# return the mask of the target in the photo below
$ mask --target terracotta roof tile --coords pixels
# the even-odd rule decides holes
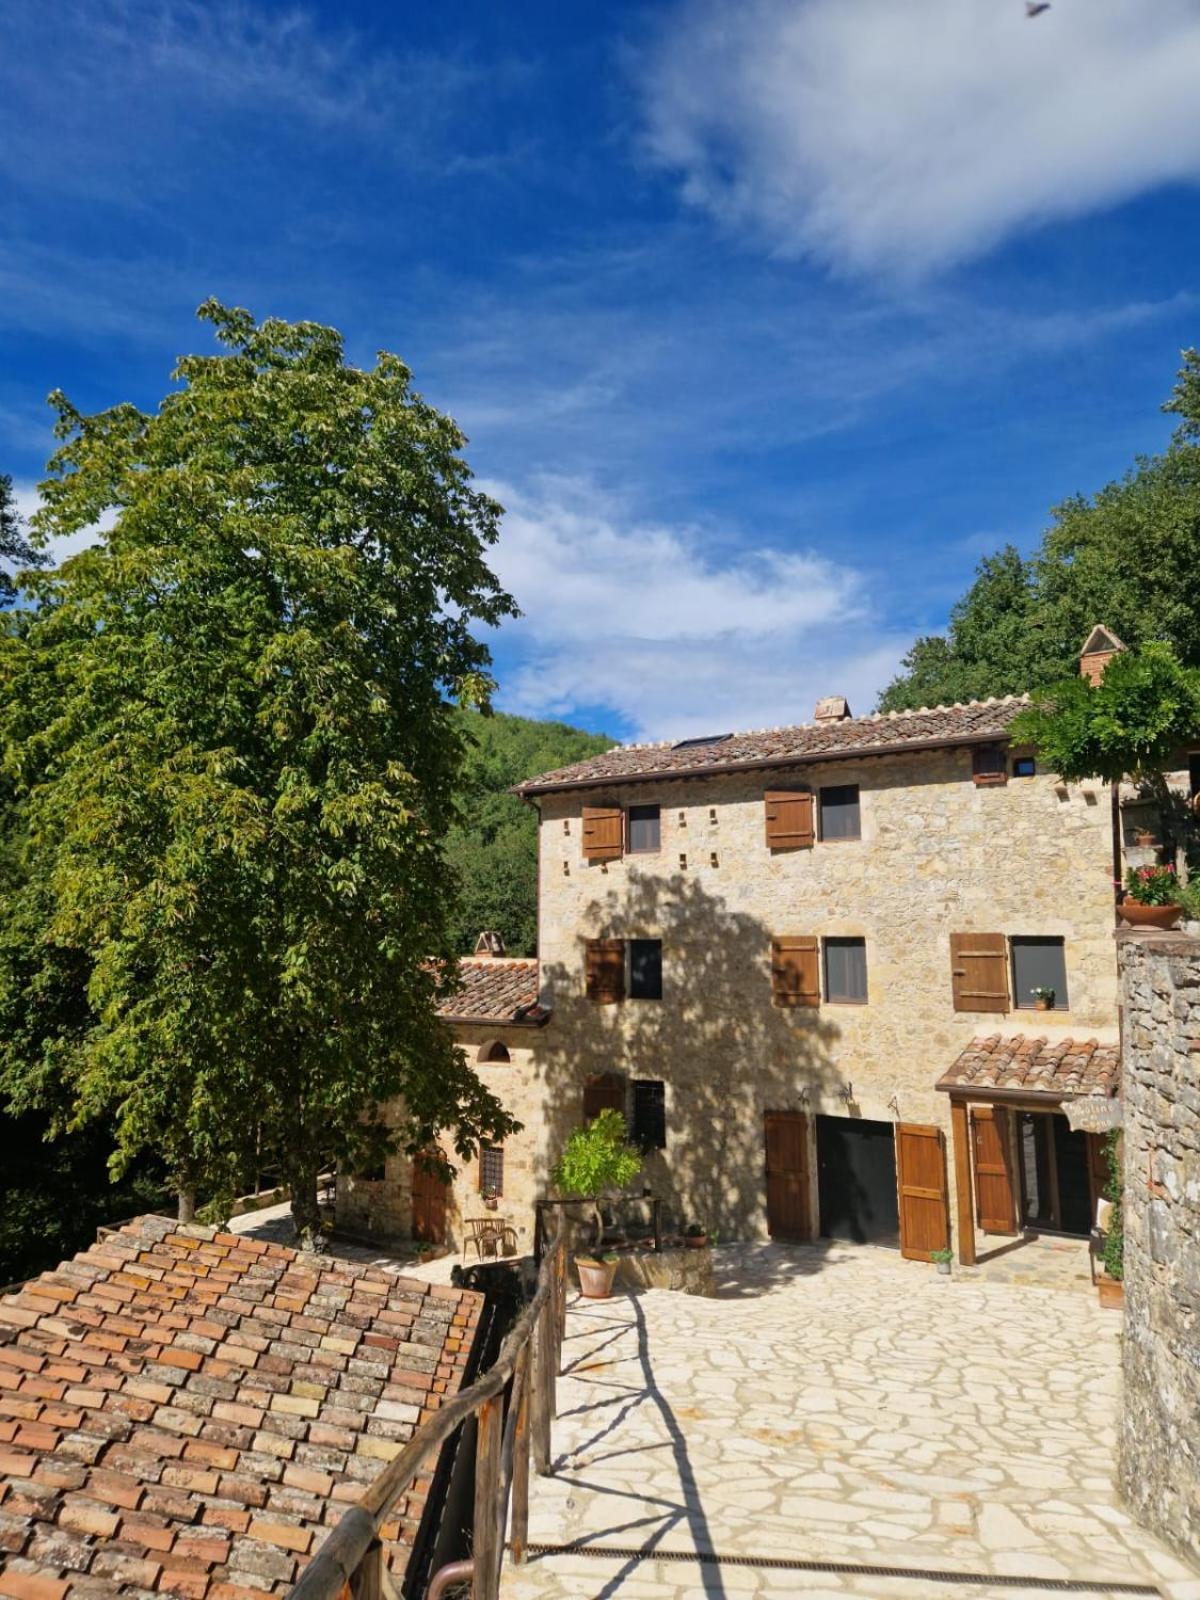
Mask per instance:
[[[203,1228],[183,1230],[163,1218],[144,1218],[106,1237],[103,1243],[0,1300],[0,1597],[10,1600],[72,1600],[163,1591],[195,1600],[237,1600],[285,1591],[341,1513],[430,1412],[458,1390],[479,1317],[481,1296],[394,1276],[376,1267],[302,1257],[293,1250]],[[425,1499],[416,1491],[397,1527],[391,1566],[401,1573]]]
[[[998,1034],[974,1039],[937,1083],[937,1089],[1021,1091],[1070,1098],[1085,1095],[1111,1096],[1119,1092],[1120,1054],[1117,1042],[1066,1039],[1050,1042],[1044,1037],[1027,1037],[1021,1034],[1005,1037]]]
[[[620,782],[789,765],[804,761],[1003,740],[1014,717],[1027,703],[1027,697],[1009,697],[905,712],[881,714],[733,734],[715,743],[678,747],[670,743],[617,747],[565,768],[548,772],[516,785],[516,793],[530,795],[562,789],[604,786]]]
[[[536,959],[486,957],[462,960],[459,965],[460,983],[458,990],[439,1005],[439,1013],[445,1020],[537,1024],[545,1020],[549,1013],[538,1008],[539,965]]]

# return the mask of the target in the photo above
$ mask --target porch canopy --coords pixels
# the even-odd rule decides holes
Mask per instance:
[[[959,1257],[965,1265],[975,1261],[975,1200],[978,1196],[979,1225],[987,1232],[1013,1232],[1012,1197],[1014,1191],[1011,1148],[1005,1130],[1005,1111],[1056,1111],[1071,1106],[1073,1126],[1096,1130],[1114,1125],[1111,1107],[1120,1087],[1120,1053],[1117,1041],[1061,1039],[994,1034],[975,1038],[937,1082],[936,1088],[951,1096]]]

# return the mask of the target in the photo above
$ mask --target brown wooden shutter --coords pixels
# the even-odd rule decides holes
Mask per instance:
[[[949,1248],[949,1209],[943,1135],[937,1126],[899,1123],[896,1129],[896,1146],[901,1252],[907,1259],[930,1260],[934,1251]]]
[[[588,999],[598,1003],[612,1003],[622,1001],[625,995],[625,942],[618,939],[597,939],[588,941],[586,947],[586,988]]]
[[[816,1006],[820,1004],[820,984],[818,939],[808,936],[787,936],[772,939],[771,947],[772,992],[774,1003],[779,1006]]]
[[[585,807],[582,811],[582,850],[584,858],[589,861],[603,861],[622,858],[623,852],[623,813],[620,807]]]
[[[770,849],[782,850],[813,847],[815,839],[813,794],[810,790],[766,791],[764,798],[766,844]]]
[[[768,1231],[771,1238],[806,1240],[810,1238],[809,1197],[810,1188],[807,1117],[804,1113],[767,1111],[764,1117],[764,1125]]]
[[[958,1011],[1007,1013],[1010,1008],[1007,942],[1003,934],[979,933],[950,933],[954,1009]]]
[[[583,1119],[586,1124],[591,1121],[603,1110],[614,1109],[626,1115],[626,1088],[624,1079],[614,1072],[589,1077],[585,1082],[583,1092]]]
[[[979,1226],[985,1233],[1011,1235],[1018,1232],[1012,1162],[1009,1113],[1001,1107],[973,1106],[971,1112],[973,1162]]]

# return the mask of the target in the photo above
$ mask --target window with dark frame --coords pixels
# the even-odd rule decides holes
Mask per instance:
[[[865,939],[852,937],[827,937],[823,941],[825,999],[830,1002],[863,1004],[868,1000],[866,949]]]
[[[634,999],[660,1000],[662,996],[662,941],[657,939],[634,939],[629,941],[629,998]]]
[[[660,1080],[634,1080],[632,1085],[633,1095],[633,1113],[631,1139],[641,1150],[665,1149],[666,1144],[665,1115],[665,1084]]]
[[[1021,756],[1013,758],[1012,771],[1014,777],[1031,777],[1036,775],[1036,759],[1032,756]]]
[[[629,853],[654,853],[659,851],[661,834],[660,809],[659,805],[630,805],[627,815],[627,848]]]
[[[1053,1010],[1069,1009],[1064,941],[1061,937],[1013,936],[1010,943],[1014,1007],[1021,1009],[1034,1009],[1036,1004],[1034,989],[1054,991]]]
[[[819,792],[819,807],[820,837],[823,842],[843,840],[857,840],[861,838],[860,793],[858,785],[842,785],[821,788]]]
[[[1006,784],[1008,776],[1006,754],[1004,747],[997,745],[975,747],[972,753],[972,776],[976,786],[998,786]]]
[[[479,1190],[481,1194],[493,1193],[498,1196],[503,1195],[504,1175],[504,1154],[502,1146],[481,1146],[479,1165]]]

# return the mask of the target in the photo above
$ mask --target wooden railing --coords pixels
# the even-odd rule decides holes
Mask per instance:
[[[472,1553],[470,1568],[472,1600],[497,1600],[506,1544],[515,1563],[523,1562],[528,1536],[530,1463],[539,1475],[549,1474],[551,1461],[551,1424],[556,1412],[556,1380],[560,1370],[565,1313],[568,1223],[563,1218],[542,1260],[533,1297],[505,1339],[495,1362],[472,1386],[455,1397],[430,1418],[346,1512],[300,1576],[290,1600],[344,1600],[347,1591],[353,1600],[396,1600],[384,1561],[379,1530],[430,1458],[469,1416],[477,1416]],[[511,1379],[512,1389],[506,1409],[504,1396]]]

